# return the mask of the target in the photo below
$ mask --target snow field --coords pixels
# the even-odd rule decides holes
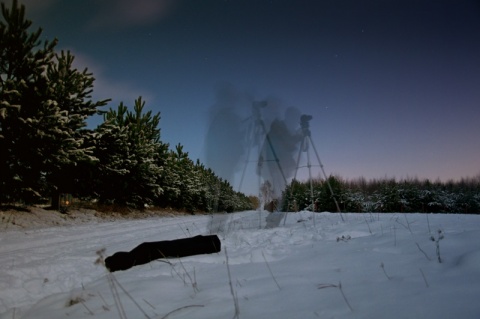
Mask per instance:
[[[238,303],[239,318],[480,318],[480,305],[477,300],[480,292],[480,215],[372,214],[344,214],[344,223],[338,214],[301,212],[287,215],[285,226],[282,219],[278,227],[265,229],[267,213],[243,212],[225,215],[162,218],[51,228],[28,231],[9,231],[0,233],[0,318],[121,318],[116,306],[122,304],[126,318],[233,318],[235,314],[233,291]],[[95,265],[98,250],[105,248],[107,257],[117,251],[129,251],[141,242],[173,239],[213,233],[219,235],[223,246],[220,253],[153,262],[109,275],[103,266]],[[442,263],[438,263],[435,242],[429,238],[438,236],[439,229],[445,236],[438,242]],[[119,302],[114,301],[114,288],[118,292]]]

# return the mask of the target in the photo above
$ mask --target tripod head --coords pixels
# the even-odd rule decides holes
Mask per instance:
[[[306,136],[310,136],[311,134],[309,127],[310,126],[309,122],[313,117],[310,115],[303,114],[300,118],[300,123],[303,135]]]

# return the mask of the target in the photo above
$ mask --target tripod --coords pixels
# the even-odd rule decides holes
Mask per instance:
[[[249,145],[247,149],[247,155],[244,168],[241,176],[239,190],[241,190],[247,167],[250,160],[251,151],[256,145],[258,158],[257,165],[257,171],[259,187],[260,188],[263,165],[264,161],[269,161],[263,153],[261,142],[261,138],[265,136],[265,138],[268,148],[273,156],[273,160],[275,163],[286,186],[287,182],[286,176],[283,170],[276,152],[273,146],[269,133],[267,133],[266,127],[261,115],[261,108],[265,108],[268,102],[264,101],[259,102],[255,101],[252,104],[252,116],[246,120],[251,119],[252,121],[249,126],[248,133],[247,133]],[[261,194],[259,194],[259,198],[261,198]]]
[[[330,183],[325,172],[324,167],[321,161],[315,146],[312,140],[309,121],[312,119],[312,116],[303,114],[300,119],[300,123],[303,137],[302,140],[297,159],[297,165],[293,181],[296,180],[297,175],[299,167],[301,153],[306,151],[307,155],[307,165],[309,176],[310,188],[310,192],[312,208],[312,212],[315,213],[315,206],[313,188],[313,181],[311,171],[312,166],[310,160],[310,145],[312,146],[318,162],[318,166],[320,167],[324,177],[329,189],[331,195],[334,201],[336,206],[337,212],[339,212],[343,222],[344,219]],[[315,223],[315,217],[314,220],[314,225]]]

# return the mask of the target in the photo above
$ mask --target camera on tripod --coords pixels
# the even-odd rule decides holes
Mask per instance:
[[[300,118],[300,123],[303,133],[304,136],[310,136],[309,123],[309,122],[313,117],[310,115],[303,114]]]

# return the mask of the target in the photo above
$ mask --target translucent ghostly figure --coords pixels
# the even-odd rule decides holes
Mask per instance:
[[[301,132],[298,128],[301,112],[295,108],[291,107],[286,110],[284,119],[275,119],[271,124],[266,134],[261,153],[259,156],[257,172],[263,179],[271,182],[275,195],[280,196],[286,185],[288,179],[293,176],[296,168],[296,163],[295,156],[302,138]]]

